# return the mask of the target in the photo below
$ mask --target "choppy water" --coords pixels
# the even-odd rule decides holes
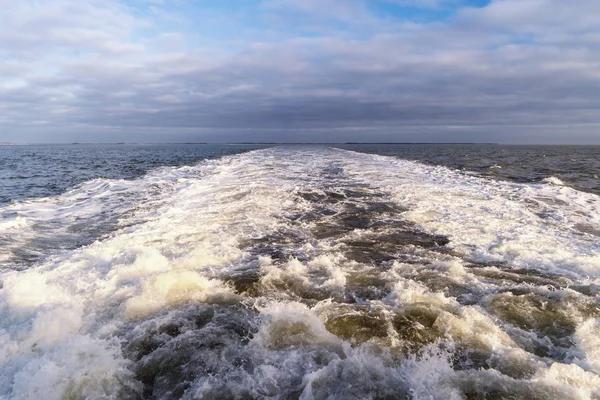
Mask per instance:
[[[96,179],[49,197],[16,201],[2,206],[0,296],[0,398],[224,399],[228,398],[375,399],[587,399],[600,398],[600,196],[553,182],[518,182],[493,179],[392,157],[324,147],[278,147],[225,156],[182,167],[161,167],[129,180]],[[68,235],[86,237],[85,245],[62,246]],[[86,230],[109,219],[110,228]]]
[[[163,166],[181,166],[194,164],[203,159],[210,159],[263,147],[248,145],[241,146],[229,145],[157,144],[94,144],[62,145],[47,145],[0,146],[0,204],[23,199],[45,197],[60,194],[76,185],[95,179],[129,180],[141,177],[151,170]]]
[[[414,160],[433,165],[442,165],[450,168],[471,172],[484,177],[525,183],[529,182],[533,183],[544,182],[552,184],[567,185],[580,190],[600,194],[600,146],[527,146],[471,144],[434,145],[420,144],[397,144],[381,145],[355,144],[340,146],[347,149]]]
[[[202,174],[204,169],[187,167],[202,161],[252,150],[260,146],[204,145],[129,145],[97,144],[93,145],[54,145],[0,146],[0,271],[4,267],[23,269],[42,258],[67,250],[71,250],[91,243],[125,224],[141,223],[145,211],[153,210],[156,206],[155,201],[160,201],[179,178],[186,176],[197,180]]]

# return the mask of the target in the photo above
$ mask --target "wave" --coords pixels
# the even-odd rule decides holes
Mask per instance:
[[[469,176],[446,168],[328,148],[295,147],[260,150],[182,168],[162,168],[134,181],[93,180],[60,196],[15,204],[3,210],[6,219],[2,231],[14,234],[12,251],[28,248],[36,238],[54,239],[51,249],[59,249],[65,231],[77,235],[81,225],[110,220],[110,226],[93,232],[83,246],[74,245],[28,264],[17,260],[0,274],[0,397],[97,398],[273,398],[384,397],[445,398],[483,397],[586,398],[600,395],[599,325],[600,249],[596,235],[580,228],[600,223],[600,197],[561,186],[506,183]],[[38,228],[48,221],[57,221],[57,228]]]
[[[0,242],[3,246],[0,250],[0,268],[25,268],[45,258],[89,244],[126,226],[141,223],[159,207],[172,192],[179,183],[184,183],[186,179],[196,179],[214,167],[214,161],[205,161],[194,167],[162,167],[152,171],[141,178],[133,180],[97,178],[77,185],[60,195],[15,202],[0,208]]]
[[[549,176],[551,177],[544,178],[542,181],[548,184],[559,186],[565,185],[564,184],[564,182],[558,178],[553,176]]]

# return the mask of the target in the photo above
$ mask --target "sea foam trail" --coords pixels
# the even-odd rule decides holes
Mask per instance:
[[[347,171],[368,181],[376,182],[381,189],[388,190],[396,201],[411,209],[403,215],[428,231],[451,236],[454,248],[480,261],[508,262],[515,266],[550,269],[582,278],[598,278],[600,271],[600,232],[596,230],[600,223],[600,197],[565,187],[555,187],[543,184],[522,184],[487,180],[453,171],[443,167],[431,167],[414,162],[354,153],[363,162],[350,165]]]
[[[106,201],[73,202],[77,215],[86,221],[118,205],[111,230],[80,248],[63,250],[0,273],[0,398],[305,398],[493,398],[586,399],[600,396],[599,302],[600,251],[594,226],[598,226],[600,198],[565,187],[494,182],[412,162],[319,147],[296,147],[261,150],[188,167],[157,170],[140,179],[123,185],[121,191],[100,191]],[[58,198],[13,205],[13,222],[4,228],[34,236],[41,233],[20,225],[19,219],[40,205],[54,205],[99,182],[89,182]],[[35,214],[37,224],[49,219],[71,221],[63,208],[50,206],[49,215]],[[15,246],[28,247],[25,239]]]
[[[188,179],[198,179],[200,174],[207,173],[214,167],[214,161],[204,161],[197,167],[164,167],[156,169],[140,179],[128,180],[94,179],[75,186],[62,195],[22,201],[0,207],[0,269],[25,268],[49,256],[86,245],[124,226],[143,222],[147,214],[152,214],[169,195],[178,181]]]

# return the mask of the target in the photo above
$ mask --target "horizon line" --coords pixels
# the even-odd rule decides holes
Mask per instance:
[[[39,145],[469,145],[522,146],[600,146],[600,143],[593,144],[571,143],[509,143],[487,142],[392,142],[388,141],[384,142],[359,142],[355,141],[341,142],[272,142],[252,141],[230,142],[196,142],[186,141],[184,142],[0,142],[0,146],[16,146]]]

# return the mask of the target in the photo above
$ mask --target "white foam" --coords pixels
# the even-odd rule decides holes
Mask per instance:
[[[551,177],[544,178],[543,181],[544,182],[551,185],[562,186],[564,185],[564,182],[558,178],[553,176],[549,176]]]
[[[600,277],[600,243],[594,235],[583,236],[575,227],[583,225],[599,226],[600,222],[600,197],[593,194],[580,192],[568,187],[500,182],[467,175],[443,167],[427,166],[414,162],[379,156],[367,155],[348,152],[356,159],[355,163],[348,163],[347,167],[355,178],[376,183],[383,189],[391,191],[396,201],[410,209],[404,216],[429,232],[450,236],[452,248],[478,261],[504,262],[517,267],[545,269],[569,274],[580,279],[588,276],[596,278]]]
[[[280,302],[273,302],[261,308],[261,314],[265,317],[266,321],[253,339],[254,344],[267,348],[275,349],[301,346],[341,346],[341,340],[334,335],[327,331],[321,319],[304,304],[293,302],[286,303]]]
[[[140,318],[152,315],[164,309],[190,302],[213,302],[226,301],[233,297],[232,292],[219,281],[214,279],[210,280],[193,271],[169,271],[143,280],[140,293],[129,298],[123,305],[123,312],[128,319]]]
[[[149,317],[164,310],[195,302],[229,302],[238,300],[231,289],[215,277],[227,271],[230,263],[244,255],[237,245],[240,238],[277,224],[271,215],[286,199],[270,199],[271,189],[263,184],[257,193],[241,193],[239,174],[245,174],[254,179],[238,156],[210,164],[215,172],[205,180],[181,178],[181,170],[161,171],[159,181],[171,181],[168,198],[161,192],[159,202],[148,212],[144,212],[144,224],[130,225],[129,220],[138,218],[136,214],[122,217],[123,229],[102,240],[81,249],[56,255],[37,267],[23,272],[7,272],[0,275],[4,285],[0,292],[0,335],[2,339],[0,396],[27,398],[47,387],[54,398],[69,396],[70,392],[94,395],[100,388],[122,385],[128,381],[127,361],[122,358],[118,344],[102,345],[122,326],[132,320]],[[82,205],[67,198],[77,196],[74,192],[58,198],[10,206],[38,219],[79,217],[97,214],[96,203]],[[156,177],[150,176],[147,181],[131,182],[131,186],[149,187]],[[74,362],[70,360],[79,353],[87,354],[92,347],[95,352]],[[84,185],[79,190],[97,189],[97,182]],[[187,169],[185,176],[198,175],[200,171]],[[131,209],[143,204],[131,201],[126,208]],[[116,196],[102,190],[99,196]]]
[[[571,352],[575,358],[575,362],[587,371],[593,372],[596,374],[600,374],[600,320],[596,319],[588,319],[578,327],[574,335],[575,346],[571,351]],[[599,383],[600,381],[600,377],[596,377]],[[597,386],[600,391],[600,384]]]
[[[594,399],[600,397],[600,377],[592,373],[586,371],[574,364],[553,363],[549,368],[538,371],[532,380],[535,382],[543,382],[561,389],[565,392],[570,392],[574,395],[573,398],[582,399]]]
[[[0,232],[8,230],[16,230],[21,229],[28,225],[28,219],[21,216],[17,216],[12,218],[7,218],[0,222]]]
[[[304,263],[294,258],[289,260],[283,265],[275,265],[270,262],[263,264],[261,283],[266,289],[271,289],[280,290],[282,285],[288,287],[288,289],[299,294],[305,291],[326,293],[329,296],[334,296],[343,292],[346,281],[346,272],[339,266],[343,259],[341,256],[331,256],[321,255],[306,263]]]
[[[441,291],[433,291],[413,278],[422,273],[433,273],[479,292],[498,288],[472,274],[467,264],[473,261],[496,261],[512,267],[543,269],[568,276],[571,282],[589,285],[600,281],[600,244],[593,236],[575,230],[575,225],[600,223],[600,198],[562,186],[517,184],[489,181],[442,168],[389,158],[328,149],[301,148],[263,150],[204,163],[194,167],[160,169],[134,182],[94,180],[58,197],[14,204],[1,211],[23,221],[4,228],[16,233],[18,246],[26,246],[29,239],[60,233],[82,220],[102,219],[104,212],[118,220],[110,233],[74,250],[54,252],[26,271],[0,272],[0,398],[38,398],[42,393],[51,398],[118,398],[123,390],[139,391],[131,371],[133,361],[125,358],[119,337],[126,331],[162,321],[176,310],[199,304],[226,310],[231,304],[250,303],[257,332],[245,347],[234,348],[254,363],[254,376],[233,363],[224,367],[234,378],[198,374],[188,394],[199,397],[213,393],[227,380],[242,395],[275,396],[285,388],[305,399],[350,395],[354,384],[361,395],[453,399],[468,389],[488,387],[491,392],[514,387],[514,393],[586,398],[593,396],[599,367],[597,321],[582,321],[573,338],[572,365],[547,362],[523,350],[499,322],[479,305],[465,305]],[[452,254],[419,263],[388,262],[376,275],[385,282],[389,295],[357,305],[389,316],[412,305],[425,306],[437,315],[433,327],[445,341],[427,346],[421,354],[401,358],[375,341],[353,345],[325,329],[325,310],[338,308],[353,274],[372,271],[374,267],[347,260],[332,240],[311,238],[309,221],[294,225],[307,240],[290,246],[298,256],[276,260],[254,254],[247,242],[271,237],[289,228],[288,215],[311,209],[296,193],[338,184],[334,169],[344,170],[343,185],[370,186],[380,193],[391,193],[392,199],[410,209],[401,215],[427,232],[449,236]],[[488,354],[498,371],[454,371],[451,359],[453,342]],[[258,297],[255,302],[234,290],[228,278],[249,270],[260,273]],[[534,379],[515,379],[502,374],[502,370],[535,371]],[[34,226],[51,220],[62,223],[46,232]],[[315,296],[301,301],[304,291]],[[334,298],[318,303],[313,299]]]
[[[126,364],[121,355],[118,342],[96,340],[86,336],[76,336],[62,342],[50,351],[43,352],[31,360],[14,374],[12,384],[12,390],[9,396],[5,389],[0,394],[8,395],[7,398],[23,400],[36,399],[83,398],[97,398],[114,399],[118,398],[125,385],[135,389],[135,383],[129,383],[125,380],[131,373],[124,368]]]

